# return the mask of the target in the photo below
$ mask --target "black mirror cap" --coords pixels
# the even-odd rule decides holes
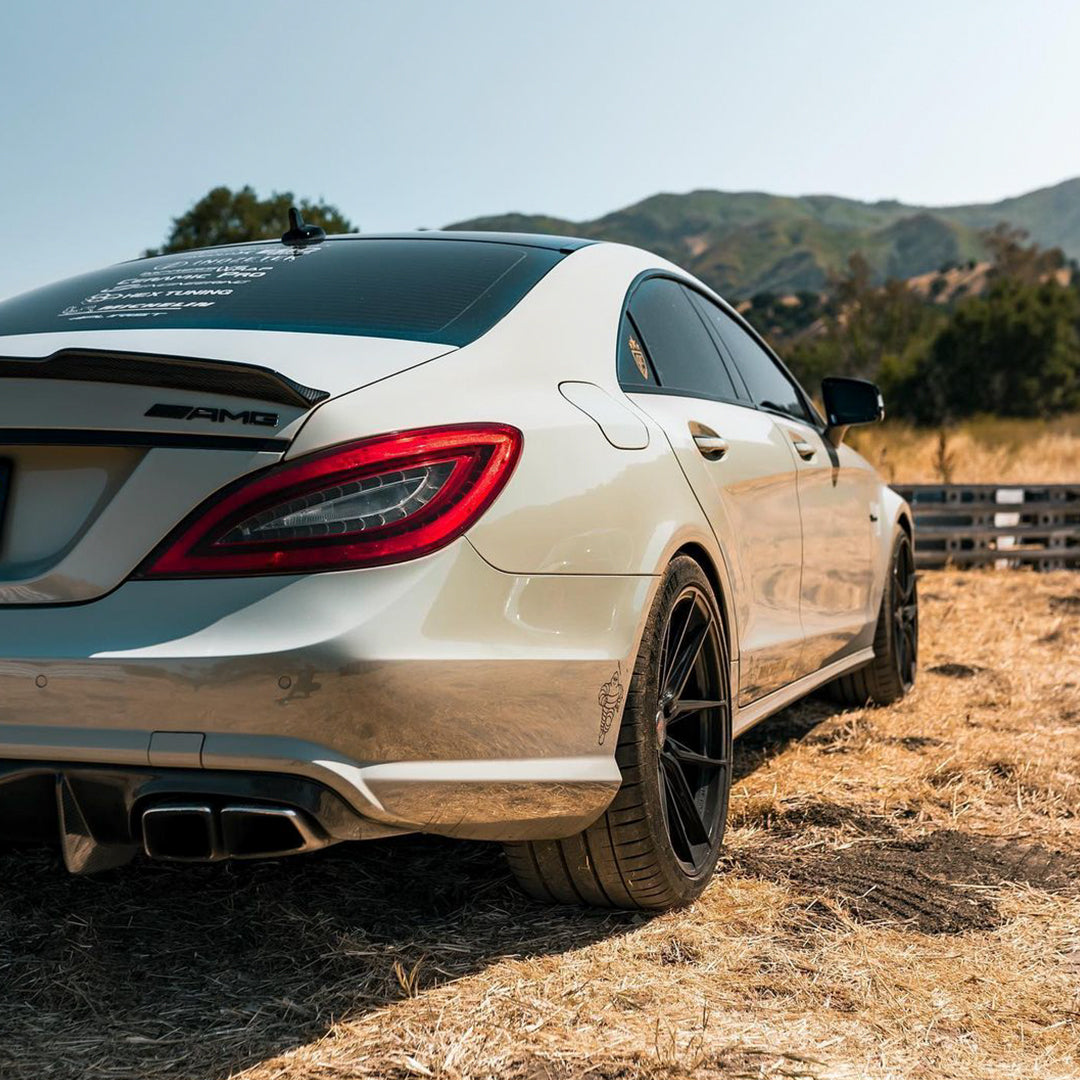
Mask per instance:
[[[827,420],[830,427],[843,427],[880,422],[885,414],[883,399],[880,391],[876,385],[866,380],[842,377],[826,377],[822,382],[822,394]]]
[[[876,385],[866,380],[843,377],[827,377],[822,380],[822,397],[828,424],[826,435],[835,446],[839,446],[849,426],[869,424],[881,421],[885,414],[883,399],[880,391]]]

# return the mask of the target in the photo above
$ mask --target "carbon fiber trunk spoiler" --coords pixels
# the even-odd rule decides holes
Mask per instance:
[[[213,393],[274,402],[310,409],[330,396],[327,391],[305,386],[272,369],[244,363],[79,348],[61,350],[45,358],[0,357],[0,378],[20,378],[91,382],[157,387],[194,392]]]

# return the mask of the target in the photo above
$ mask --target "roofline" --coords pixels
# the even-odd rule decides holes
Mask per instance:
[[[594,240],[578,237],[543,234],[473,231],[435,230],[418,230],[409,232],[385,233],[352,233],[328,235],[318,243],[347,241],[386,240],[467,241],[539,248],[569,254],[583,247],[599,243]],[[242,247],[280,245],[282,241],[273,239],[263,239],[213,245],[190,249],[186,251],[203,251],[224,250]],[[158,258],[168,254],[186,254],[182,251],[143,256],[129,261],[133,262],[148,258]]]

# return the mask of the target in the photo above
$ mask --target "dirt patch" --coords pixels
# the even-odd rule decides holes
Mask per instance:
[[[790,855],[756,849],[739,855],[736,863],[742,871],[772,880],[785,881],[839,904],[856,922],[885,923],[931,935],[993,929],[1002,924],[993,893],[998,887],[1017,882],[1053,892],[1074,892],[1080,872],[1080,858],[1056,853],[1036,844],[1023,844],[940,829],[922,840],[869,842],[831,849],[823,847],[806,854]]]
[[[905,736],[901,737],[888,737],[883,740],[886,744],[898,745],[909,751],[917,752],[926,749],[939,747],[945,744],[942,739],[926,736]]]
[[[883,818],[874,818],[857,809],[825,801],[812,801],[778,809],[775,804],[751,805],[741,810],[733,809],[728,823],[732,829],[754,825],[767,829],[770,841],[803,836],[811,829],[838,830],[850,830],[858,834],[877,836],[894,834],[891,827]]]
[[[1071,595],[1053,596],[1049,598],[1049,605],[1051,610],[1055,612],[1080,615],[1080,594]]]
[[[981,666],[950,662],[940,664],[927,668],[928,672],[950,678],[965,679],[971,678],[987,670]]]
[[[1011,703],[1012,697],[1012,681],[1003,671],[986,666],[971,663],[946,662],[925,668],[928,673],[950,679],[972,682],[972,703],[991,710],[1001,708]]]

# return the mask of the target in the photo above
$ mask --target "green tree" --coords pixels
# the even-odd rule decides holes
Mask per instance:
[[[186,212],[173,220],[171,231],[163,247],[146,251],[146,255],[164,254],[219,244],[278,238],[289,228],[288,211],[291,206],[298,206],[305,221],[323,227],[328,234],[358,231],[335,206],[303,199],[297,203],[292,192],[273,192],[268,199],[260,199],[249,185],[235,192],[224,186],[212,189]]]
[[[1045,417],[1080,408],[1080,291],[1061,277],[1067,263],[1060,249],[1042,249],[1023,231],[1002,224],[982,236],[993,259],[985,294],[959,300],[927,352],[896,377],[894,403],[900,412],[922,423],[939,424],[979,414],[1024,417]]]
[[[921,423],[941,423],[980,414],[1020,417],[1045,417],[1080,408],[1080,293],[1053,278],[1032,282],[1020,277],[995,277],[986,295],[961,300],[924,358],[900,379],[895,399],[900,411]]]
[[[1036,243],[1024,244],[1030,238],[1027,232],[1002,223],[993,229],[982,234],[982,240],[990,253],[993,264],[989,275],[993,279],[1005,278],[1031,285],[1045,281],[1066,266],[1065,256],[1060,248],[1041,249]]]
[[[789,355],[792,369],[809,385],[814,387],[825,375],[842,375],[881,381],[886,389],[895,383],[925,355],[945,316],[911,290],[904,281],[890,279],[881,287],[873,286],[870,266],[862,256],[855,254],[850,258],[848,274],[831,282],[832,299],[828,312],[817,332],[796,343]]]

